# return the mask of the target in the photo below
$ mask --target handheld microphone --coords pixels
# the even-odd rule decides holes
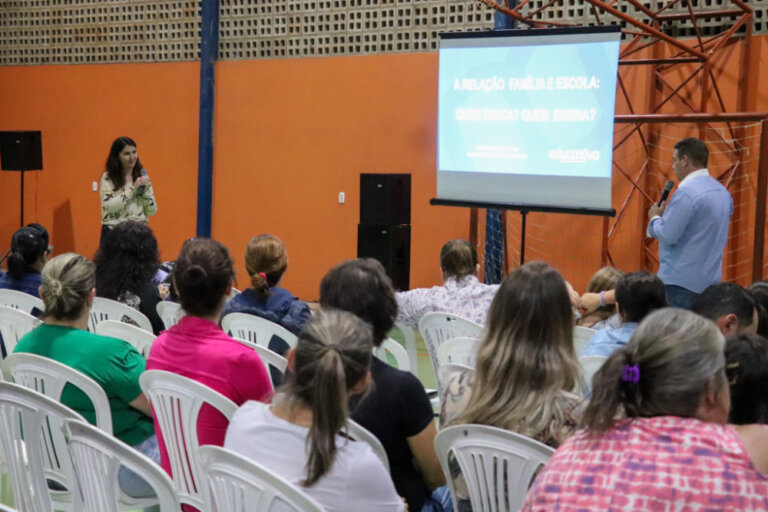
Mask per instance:
[[[666,182],[660,201],[658,203],[659,208],[662,204],[668,197],[671,191],[671,190],[674,186],[674,182],[670,180]]]
[[[146,186],[145,185],[141,185],[137,190],[137,192],[139,195],[143,195],[146,188]],[[141,171],[141,175],[142,177],[146,177],[147,176],[147,172],[146,169],[142,169]],[[667,182],[670,183],[672,182]]]

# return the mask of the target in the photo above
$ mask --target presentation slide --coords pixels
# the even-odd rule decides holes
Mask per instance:
[[[620,33],[617,28],[571,29],[527,30],[443,35],[439,55],[438,146],[438,198],[483,202],[575,208],[611,208],[610,186],[612,163],[613,126]]]

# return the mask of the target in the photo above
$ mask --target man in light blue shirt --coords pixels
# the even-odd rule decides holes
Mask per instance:
[[[652,311],[667,306],[666,292],[664,283],[656,276],[648,272],[642,271],[624,274],[617,283],[615,290],[616,308],[622,324],[617,328],[608,328],[597,331],[592,337],[581,356],[610,356],[613,351],[627,344],[640,321]]]
[[[730,218],[733,212],[733,201],[727,189],[707,172],[708,150],[700,139],[688,138],[677,142],[673,156],[673,170],[680,184],[669,203],[660,207],[653,203],[647,212],[650,219],[646,234],[659,240],[659,278],[665,283],[670,306],[690,309],[696,297],[709,285],[721,281],[723,252],[727,239]]]

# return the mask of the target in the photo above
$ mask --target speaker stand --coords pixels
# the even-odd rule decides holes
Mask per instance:
[[[23,168],[21,171],[20,194],[20,227],[24,227],[24,176],[25,172]]]

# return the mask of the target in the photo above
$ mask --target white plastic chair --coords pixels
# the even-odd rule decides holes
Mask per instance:
[[[589,341],[596,332],[596,330],[587,327],[579,326],[575,326],[573,334],[574,340],[574,349],[576,357],[581,356],[587,346]]]
[[[603,365],[608,358],[605,356],[583,356],[579,358],[579,363],[581,367],[584,381],[589,388],[592,389],[592,379],[594,375]]]
[[[406,372],[410,371],[410,360],[406,349],[399,343],[397,341],[390,338],[386,338],[379,347],[375,347],[373,350],[373,354],[379,359],[387,364],[391,364],[388,358],[388,354],[394,358],[395,362],[395,367]]]
[[[242,292],[234,287],[232,287],[230,292],[228,296],[228,300],[230,300],[235,297],[241,293]]]
[[[180,305],[177,303],[169,301],[161,301],[157,303],[156,308],[158,315],[161,319],[166,329],[168,329],[179,322],[179,321],[185,314]]]
[[[153,331],[150,321],[143,313],[124,304],[113,300],[100,297],[95,297],[89,315],[88,330],[94,332],[97,324],[106,320],[113,320],[122,321],[123,317],[127,317],[140,328],[152,333]]]
[[[171,480],[163,470],[149,458],[124,443],[84,422],[73,420],[66,420],[63,425],[74,468],[83,496],[84,512],[116,512],[130,508],[146,508],[159,503],[160,512],[178,512],[181,508]],[[147,482],[155,492],[156,497],[141,499],[131,498],[120,491],[118,480],[118,472],[123,464]]]
[[[42,356],[26,353],[12,353],[0,365],[5,379],[38,392],[56,401],[61,403],[61,395],[66,384],[71,384],[83,392],[91,401],[94,407],[97,428],[111,435],[113,431],[111,408],[106,393],[97,382],[84,374],[66,365]]]
[[[349,419],[347,433],[349,437],[356,441],[368,444],[376,456],[380,459],[389,474],[390,468],[386,451],[380,441],[375,435],[353,420]]]
[[[521,507],[531,482],[538,468],[546,463],[554,452],[552,448],[536,441],[507,430],[483,425],[458,425],[442,429],[435,438],[435,447],[437,455],[448,481],[454,505],[454,510],[458,510],[454,478],[449,465],[449,455],[452,454],[458,464],[468,490],[473,512],[518,511]]]
[[[29,294],[15,290],[7,289],[0,289],[0,305],[8,306],[31,314],[35,308],[44,311],[44,305],[41,299]]]
[[[217,446],[208,445],[199,448],[199,456],[204,473],[209,497],[206,510],[213,512],[260,512],[278,509],[274,505],[279,503],[281,511],[306,512],[323,512],[322,507],[313,499],[281,477],[253,461],[231,451]]]
[[[438,366],[437,361],[437,348],[444,342],[450,339],[461,337],[477,338],[481,338],[483,329],[482,326],[470,320],[448,313],[436,312],[434,313],[428,313],[421,318],[418,325],[419,332],[422,336],[431,359],[435,375],[437,375]]]
[[[453,363],[462,365],[470,368],[474,368],[476,363],[478,348],[480,344],[480,340],[476,338],[460,337],[448,340],[444,342],[438,347],[436,352],[438,368],[445,364]]]
[[[233,338],[238,342],[254,350],[259,356],[268,374],[270,373],[270,367],[275,368],[283,375],[287,366],[287,359],[272,351],[253,342],[237,338]]]
[[[201,408],[205,403],[215,408],[229,420],[237,409],[236,404],[216,391],[191,379],[169,372],[157,370],[148,370],[141,374],[139,381],[141,388],[150,401],[153,408],[153,413],[162,433],[171,467],[173,483],[181,502],[191,505],[201,510],[205,510],[209,499],[207,486],[203,484],[204,478],[199,459],[200,446],[197,434],[197,420]]]
[[[4,306],[0,305],[0,336],[2,336],[3,343],[6,349],[6,353],[10,354],[14,349],[16,345],[21,338],[40,324],[40,320],[25,312],[8,306]]]
[[[263,347],[268,348],[269,342],[273,335],[279,337],[284,341],[292,348],[296,346],[298,337],[283,327],[275,323],[258,316],[244,313],[231,313],[222,318],[221,323],[223,330],[233,337],[253,342]]]
[[[25,387],[8,382],[0,382],[0,440],[4,461],[8,468],[15,505],[23,512],[50,512],[58,510],[82,511],[82,500],[78,491],[72,492],[78,485],[62,430],[62,421],[68,419],[85,421],[79,414],[54,400]],[[68,491],[53,491],[48,489],[47,478],[65,486]]]
[[[106,320],[96,324],[96,334],[117,338],[127,342],[146,358],[149,354],[151,346],[156,337],[153,333],[129,324],[115,320]]]
[[[401,322],[396,322],[393,331],[399,331],[403,338],[406,351],[410,362],[409,366],[410,372],[418,378],[418,355],[415,336],[413,328]],[[389,338],[394,338],[391,331]]]
[[[18,512],[17,509],[14,509],[1,504],[0,505],[0,512]]]
[[[439,366],[438,372],[441,382],[448,383],[452,375],[459,372],[469,371],[473,371],[475,369],[469,366],[458,363],[444,363]]]

